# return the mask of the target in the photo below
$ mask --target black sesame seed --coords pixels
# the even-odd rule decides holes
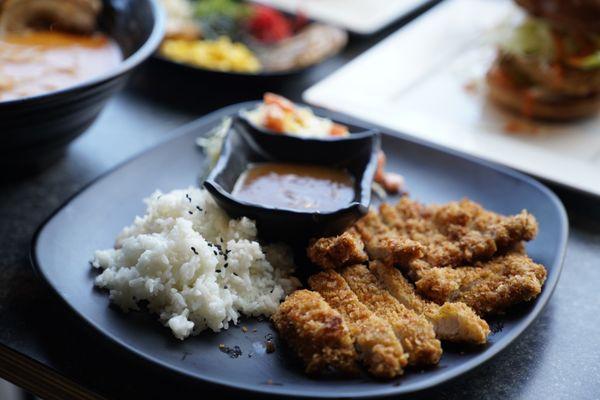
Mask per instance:
[[[216,250],[212,252],[215,254],[213,255],[217,256],[218,254]]]
[[[203,210],[201,207],[197,206],[196,205],[196,209],[200,212],[204,211]]]
[[[224,289],[228,289],[228,286],[226,285],[224,285]]]
[[[190,195],[186,193],[185,197],[187,198],[190,203],[192,200],[190,196],[188,196]]]
[[[241,348],[238,346],[230,347],[220,343],[219,348],[220,350],[228,355],[232,358],[237,358],[243,354]]]
[[[227,262],[224,264],[224,268],[227,268],[228,267],[228,263]]]
[[[221,273],[221,270],[220,269],[216,269],[217,274],[218,273]]]
[[[238,276],[240,276],[235,272],[233,272],[233,275],[237,277]]]
[[[192,250],[194,254],[198,255],[199,254],[195,248],[195,247],[192,246],[191,249]]]
[[[193,212],[192,211],[188,211],[189,214],[192,215],[193,215]]]

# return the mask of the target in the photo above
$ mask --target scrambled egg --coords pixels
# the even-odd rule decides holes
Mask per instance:
[[[260,71],[261,67],[260,61],[248,47],[240,43],[233,42],[227,37],[221,37],[215,41],[203,40],[194,40],[166,39],[161,46],[160,52],[169,59],[199,67],[213,70],[252,73]]]

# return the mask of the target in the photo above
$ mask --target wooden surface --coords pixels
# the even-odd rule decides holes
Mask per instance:
[[[13,382],[46,399],[164,399],[176,394],[188,398],[232,397],[227,390],[188,380],[153,368],[111,343],[85,325],[65,307],[33,273],[29,260],[29,244],[34,231],[54,209],[91,180],[133,155],[169,138],[173,128],[227,104],[258,98],[265,89],[276,90],[296,100],[300,99],[302,91],[399,27],[399,23],[374,38],[356,39],[347,51],[308,73],[278,87],[212,87],[206,82],[184,82],[149,64],[136,75],[127,89],[112,100],[98,122],[71,146],[66,156],[56,164],[35,173],[20,171],[4,171],[0,185],[0,346],[0,376]],[[558,190],[558,194],[567,206],[571,230],[565,268],[557,289],[544,312],[526,333],[503,353],[479,369],[450,383],[412,398],[474,399],[489,398],[532,399],[557,398],[596,399],[600,398],[600,326],[598,286],[600,275],[600,202],[573,192]]]

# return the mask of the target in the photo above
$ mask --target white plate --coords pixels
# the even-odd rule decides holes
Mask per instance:
[[[486,100],[483,78],[495,53],[492,37],[497,33],[499,28],[520,15],[520,11],[508,1],[496,0],[448,0],[389,37],[304,93],[305,100],[312,104],[336,110],[455,149],[509,166],[554,182],[600,196],[600,117],[573,123],[557,124],[529,123],[499,109]],[[509,125],[520,126],[519,132],[510,132]]]
[[[372,34],[429,2],[432,0],[255,0],[255,2],[264,4],[292,13],[299,11],[312,19],[332,24],[359,34]]]

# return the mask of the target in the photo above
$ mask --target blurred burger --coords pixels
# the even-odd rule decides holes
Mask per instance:
[[[532,118],[556,120],[567,120],[591,116],[600,109],[600,0],[516,0],[530,15],[502,38],[497,57],[487,75],[490,97],[502,106]]]

